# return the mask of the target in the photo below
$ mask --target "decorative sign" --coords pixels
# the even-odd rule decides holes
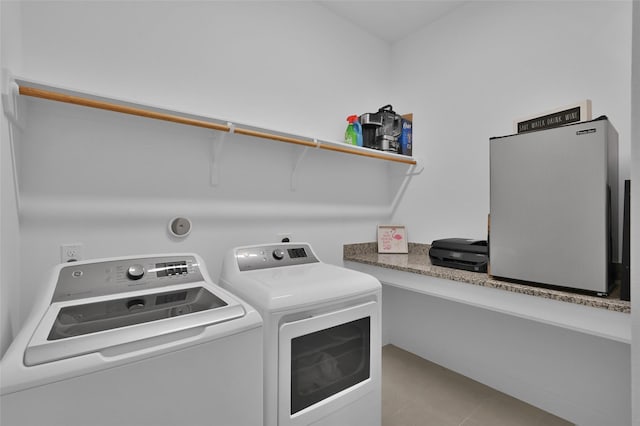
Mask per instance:
[[[408,244],[406,230],[405,226],[395,225],[379,225],[377,234],[378,238],[378,253],[408,253]]]
[[[575,104],[559,108],[537,115],[520,119],[514,121],[514,133],[521,133],[557,127],[571,123],[591,120],[591,100],[586,100]]]

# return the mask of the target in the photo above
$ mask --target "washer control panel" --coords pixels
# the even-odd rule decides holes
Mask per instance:
[[[315,255],[308,244],[287,243],[283,244],[265,245],[248,247],[244,247],[236,249],[235,255],[238,265],[240,271],[258,270],[283,266],[288,266],[313,263],[319,262]]]
[[[203,281],[203,277],[200,271],[200,266],[194,256],[185,256],[174,256],[122,259],[94,262],[71,263],[60,270],[57,283],[52,302],[57,302],[119,293],[132,290],[161,287],[169,285]]]

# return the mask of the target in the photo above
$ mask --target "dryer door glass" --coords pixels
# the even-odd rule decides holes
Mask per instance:
[[[358,319],[291,339],[291,411],[292,415],[304,409],[363,381],[370,377],[370,344],[371,322],[370,316]]]

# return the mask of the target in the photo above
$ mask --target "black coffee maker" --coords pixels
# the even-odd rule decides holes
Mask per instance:
[[[397,114],[393,111],[392,105],[387,105],[380,108],[377,113],[367,113],[363,114],[359,117],[359,121],[362,126],[363,140],[363,146],[374,149],[393,152],[398,152],[398,138],[402,131],[402,123],[401,116]]]

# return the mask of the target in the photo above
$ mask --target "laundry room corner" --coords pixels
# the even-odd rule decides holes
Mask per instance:
[[[326,262],[342,264],[342,245],[352,241],[367,241],[374,237],[377,224],[387,222],[406,165],[245,135],[189,126],[19,95],[28,122],[15,151],[20,204],[20,299],[10,298],[20,326],[45,282],[48,271],[61,260],[61,247],[80,245],[82,260],[125,255],[172,252],[195,252],[202,255],[213,278],[218,277],[224,252],[230,247],[252,243],[279,242],[283,237],[311,243]],[[350,25],[313,2],[235,3],[231,2],[163,3],[24,2],[20,3],[23,65],[20,77],[30,82],[49,84],[66,91],[164,111],[169,109],[191,117],[215,117],[224,126],[272,129],[275,134],[298,135],[312,144],[319,139],[342,141],[347,115],[385,102],[389,94],[385,84],[391,66],[378,60],[380,52],[388,52],[389,44]],[[168,228],[176,216],[190,221],[190,232],[184,236],[173,235]],[[381,88],[353,96],[355,82],[358,86]],[[360,49],[335,49],[336,44],[366,46]]]

